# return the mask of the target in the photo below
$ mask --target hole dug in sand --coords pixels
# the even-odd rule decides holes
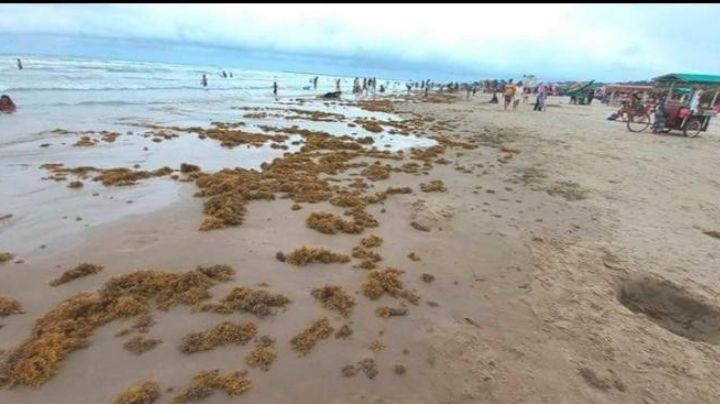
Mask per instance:
[[[701,341],[713,344],[720,344],[720,308],[716,307],[704,302],[702,298],[695,296],[683,288],[675,285],[666,280],[647,277],[629,281],[622,284],[618,292],[618,300],[633,312],[646,314],[650,320],[673,333],[693,341]]]

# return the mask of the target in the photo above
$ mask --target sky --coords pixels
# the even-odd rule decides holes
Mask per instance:
[[[373,75],[403,79],[471,79],[516,77],[529,73],[548,80],[580,80],[617,81],[642,80],[670,72],[720,73],[720,5],[706,4],[297,4],[1,4],[0,9],[0,53],[43,54],[98,57],[332,74]]]

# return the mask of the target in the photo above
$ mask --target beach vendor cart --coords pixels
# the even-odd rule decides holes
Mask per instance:
[[[711,119],[717,115],[717,104],[720,91],[720,76],[712,75],[681,73],[671,73],[653,79],[655,89],[664,90],[665,95],[663,100],[656,105],[653,123],[649,112],[636,113],[628,119],[627,128],[632,132],[640,132],[652,126],[653,133],[668,133],[672,131],[681,131],[686,137],[695,137],[706,131]],[[703,90],[702,94],[697,92]],[[696,104],[692,105],[694,99]]]

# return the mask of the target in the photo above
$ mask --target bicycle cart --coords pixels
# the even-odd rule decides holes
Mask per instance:
[[[658,105],[655,114],[655,120],[652,124],[654,133],[668,133],[672,131],[681,131],[686,137],[695,137],[706,131],[712,118],[717,115],[716,106],[720,92],[720,76],[682,73],[674,73],[654,78],[655,87],[659,89],[667,89],[667,94],[664,101]],[[633,122],[633,130],[628,120],[628,130],[635,132],[646,129],[650,122],[649,113],[636,115],[634,118],[639,122]],[[698,94],[698,100],[696,108],[692,109],[689,102]],[[682,96],[678,99],[678,95],[688,91],[682,87],[691,87],[689,96]],[[648,125],[641,129],[636,130],[644,125],[647,121]],[[696,92],[705,89],[701,94]]]

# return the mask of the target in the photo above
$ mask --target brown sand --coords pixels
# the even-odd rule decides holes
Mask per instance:
[[[375,316],[377,306],[396,307],[406,300],[384,294],[375,302],[358,294],[351,317],[353,333],[348,339],[326,338],[310,354],[299,358],[288,341],[328,312],[308,293],[319,285],[332,283],[355,291],[366,281],[369,273],[340,264],[323,265],[316,271],[297,271],[274,258],[276,251],[289,251],[301,244],[321,245],[333,251],[351,251],[363,236],[338,232],[330,237],[305,226],[309,212],[330,212],[341,217],[343,211],[323,200],[309,210],[292,211],[290,200],[251,201],[240,226],[199,233],[203,200],[191,197],[197,190],[193,183],[183,184],[180,201],[162,210],[87,229],[71,249],[37,249],[21,254],[27,262],[20,271],[10,261],[0,266],[0,293],[21,300],[24,313],[2,318],[0,349],[11,349],[30,336],[36,319],[73,294],[96,290],[111,277],[148,267],[180,271],[191,266],[224,263],[237,267],[234,281],[216,284],[210,292],[217,300],[238,286],[266,283],[293,300],[283,313],[258,320],[258,329],[276,339],[277,358],[269,371],[249,369],[252,387],[241,399],[260,403],[567,403],[714,403],[719,395],[720,355],[718,317],[717,239],[702,232],[719,230],[717,202],[720,198],[717,121],[711,123],[711,131],[694,140],[672,135],[629,134],[621,124],[604,120],[606,106],[563,106],[551,98],[547,112],[534,112],[527,105],[508,113],[480,96],[467,101],[395,104],[397,110],[415,113],[442,131],[447,150],[432,149],[408,153],[429,175],[393,171],[389,178],[371,183],[376,190],[407,187],[419,191],[421,182],[442,180],[448,191],[399,193],[365,209],[379,221],[373,232],[383,238],[383,263],[403,270],[402,285],[435,305],[412,306],[406,315],[388,319]],[[140,356],[129,355],[112,335],[132,324],[119,321],[97,328],[88,347],[70,353],[53,377],[38,390],[22,386],[0,392],[0,403],[51,402],[61,404],[112,402],[118,392],[147,377],[180,391],[200,371],[222,367],[221,377],[246,366],[243,359],[254,347],[229,345],[188,357],[176,349],[183,335],[198,329],[209,329],[225,317],[181,306],[154,314],[153,336],[166,342]],[[105,266],[102,272],[55,289],[47,284],[59,274],[55,266],[72,267],[80,260]],[[373,377],[343,377],[338,369],[372,355],[381,372]],[[374,354],[367,349],[369,342],[380,338],[387,348]],[[234,402],[232,397],[216,393],[207,402]],[[401,378],[390,370],[399,362],[408,370]],[[346,320],[337,315],[328,321],[336,329]],[[407,251],[416,251],[423,261],[409,261]],[[432,273],[435,282],[423,283],[422,273]],[[407,160],[386,162],[400,168]],[[429,231],[416,231],[409,223],[414,223]],[[432,164],[442,158],[451,164]]]

